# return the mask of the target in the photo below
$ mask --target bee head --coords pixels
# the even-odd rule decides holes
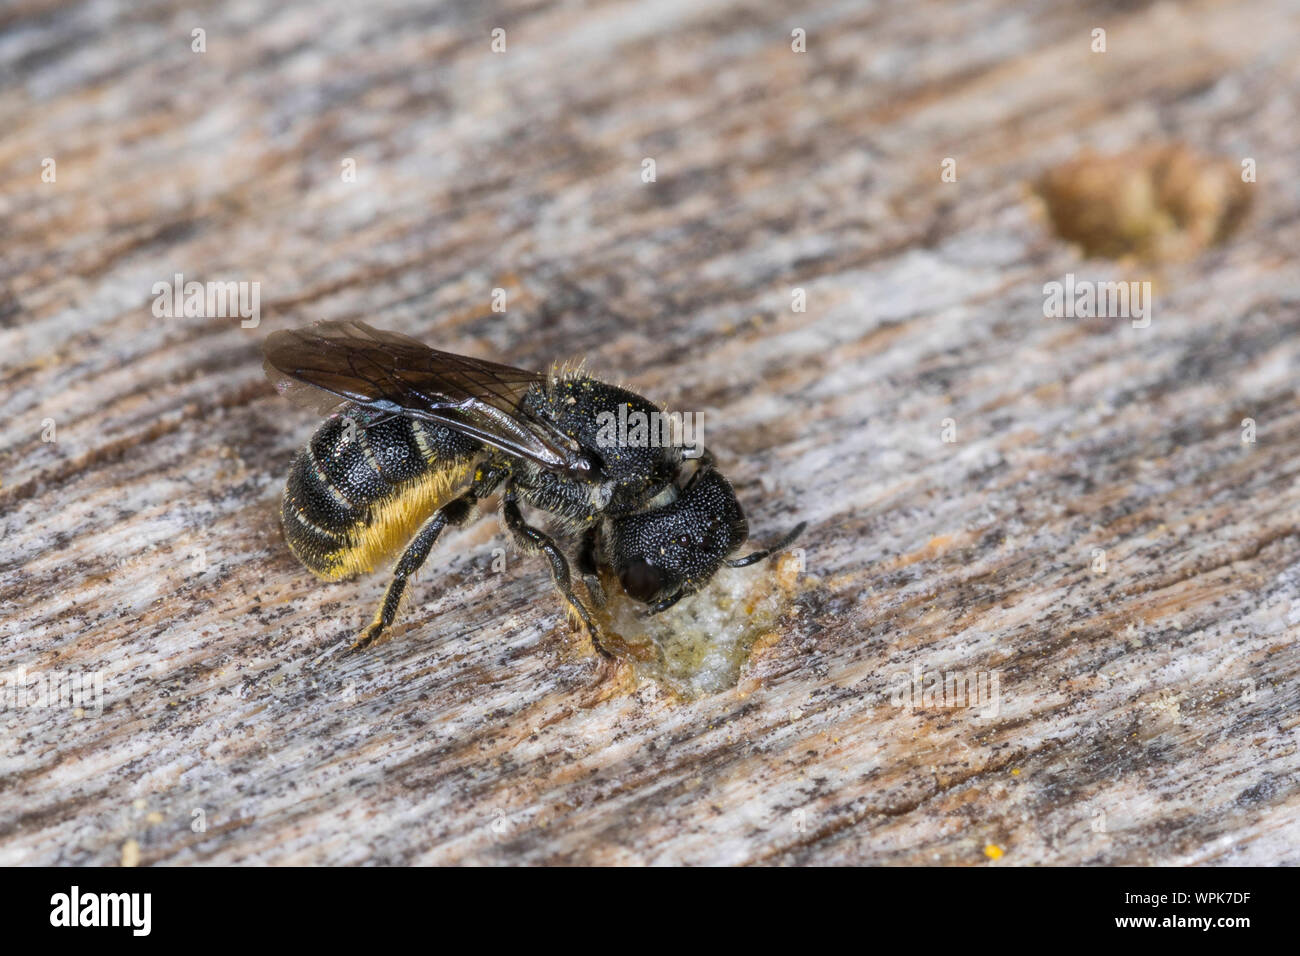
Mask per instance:
[[[613,520],[608,540],[609,557],[626,594],[638,601],[653,603],[694,591],[708,581],[725,559],[741,545],[748,536],[748,525],[729,482],[715,470],[697,470],[675,499],[661,507]]]

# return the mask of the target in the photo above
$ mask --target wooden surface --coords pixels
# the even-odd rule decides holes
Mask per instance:
[[[103,712],[12,704],[0,714],[0,863],[948,863],[1299,863],[1300,408],[1300,146],[1297,6],[1283,2],[1029,5],[1018,2],[763,4],[692,2],[456,4],[62,4],[15,0],[0,15],[0,672],[99,674]],[[572,356],[672,407],[705,412],[708,438],[762,542],[804,518],[803,567],[733,686],[694,696],[673,693],[631,663],[602,668],[565,623],[542,566],[513,555],[491,569],[505,538],[493,516],[439,543],[394,640],[357,660],[333,655],[371,616],[385,579],[317,585],[285,549],[274,516],[287,465],[317,422],[274,395],[260,372],[259,342],[276,329],[356,316],[444,347],[533,367]],[[1054,235],[1032,186],[1059,164],[1160,143],[1258,169],[1250,212],[1229,240],[1172,261],[1090,259]],[[1043,286],[1067,275],[1153,282],[1153,322],[1043,316]],[[260,326],[225,317],[155,318],[151,287],[180,271],[188,279],[260,282]],[[898,706],[899,674],[996,676],[997,707]],[[798,572],[793,556],[726,579],[742,597]],[[506,28],[506,52],[490,51],[492,28]],[[492,289],[506,289],[507,312],[491,313]],[[807,53],[791,51],[792,29],[807,30]],[[1106,53],[1090,50],[1092,29],[1106,29]]]

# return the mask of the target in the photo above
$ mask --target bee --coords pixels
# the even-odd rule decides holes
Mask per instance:
[[[731,558],[748,537],[747,521],[730,483],[715,467],[711,453],[671,444],[636,447],[600,439],[598,416],[620,410],[658,413],[658,408],[642,396],[570,369],[554,367],[548,375],[433,349],[408,336],[349,320],[272,333],[264,343],[265,371],[280,393],[297,403],[331,414],[291,463],[279,513],[286,543],[300,562],[322,580],[339,581],[369,572],[399,552],[382,604],[351,650],[365,649],[391,628],[412,575],[422,566],[444,529],[473,521],[479,502],[499,491],[501,520],[519,550],[546,558],[556,590],[580,620],[600,653],[609,656],[589,611],[575,593],[569,559],[554,538],[525,519],[524,506],[549,514],[562,536],[579,540],[575,562],[594,606],[604,605],[599,568],[612,568],[625,593],[658,614],[705,585],[722,565],[744,568],[787,546],[805,528],[802,523],[772,547]]]

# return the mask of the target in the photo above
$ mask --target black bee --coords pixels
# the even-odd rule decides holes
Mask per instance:
[[[569,561],[552,538],[524,520],[521,503],[556,516],[563,531],[582,538],[576,562],[594,602],[603,603],[597,567],[611,565],[627,594],[658,613],[703,586],[722,564],[743,568],[786,546],[804,528],[802,524],[773,547],[730,560],[748,535],[748,525],[730,484],[715,468],[707,449],[694,459],[681,444],[638,447],[602,440],[597,421],[603,413],[660,411],[642,396],[569,370],[553,369],[549,376],[432,349],[409,337],[355,322],[321,322],[305,329],[272,333],[264,345],[266,372],[281,393],[302,404],[332,412],[292,464],[282,499],[281,518],[286,541],[299,560],[320,578],[333,581],[370,571],[404,545],[381,607],[352,649],[370,646],[392,623],[410,576],[422,565],[444,527],[470,522],[480,500],[501,489],[503,522],[521,550],[546,556],[556,588],[585,625],[598,650],[606,655],[589,612],[572,589]]]

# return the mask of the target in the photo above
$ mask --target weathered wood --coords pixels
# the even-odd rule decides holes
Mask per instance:
[[[784,5],[625,3],[402,6],[242,4],[202,13],[168,2],[128,16],[98,2],[54,6],[22,0],[0,12],[0,671],[102,676],[103,713],[36,705],[0,711],[0,863],[135,863],[1300,863],[1298,740],[1300,275],[1300,161],[1294,9],[1284,2],[1027,6],[1016,2]],[[653,680],[651,665],[602,667],[565,623],[543,565],[514,557],[492,570],[505,538],[491,517],[440,542],[392,641],[346,662],[334,655],[374,613],[384,577],[322,587],[287,554],[274,518],[286,466],[316,422],[274,395],[260,372],[259,343],[271,330],[350,316],[530,368],[572,355],[676,409],[704,411],[709,443],[735,483],[760,543],[806,518],[802,558],[728,574],[700,607],[763,601],[754,654],[716,690]],[[1160,142],[1259,168],[1252,210],[1229,240],[1175,261],[1090,260],[1052,235],[1031,187],[1087,147],[1110,153]],[[1043,286],[1065,277],[1153,282],[1153,320],[1044,317]],[[153,284],[185,279],[260,282],[261,320],[153,315]],[[997,679],[997,707],[898,706],[913,673]],[[1092,29],[1106,29],[1107,52],[1090,51]],[[492,28],[506,29],[506,52],[490,51]],[[807,30],[807,53],[792,52],[792,29]]]

